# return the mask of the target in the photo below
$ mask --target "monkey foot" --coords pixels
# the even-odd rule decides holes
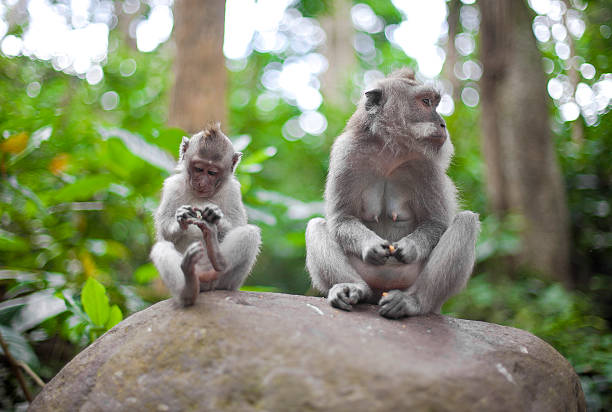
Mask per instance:
[[[328,293],[328,300],[332,306],[343,310],[350,311],[352,310],[352,305],[357,303],[363,300],[366,293],[361,285],[356,283],[340,283],[333,286]]]
[[[402,292],[399,290],[392,290],[383,294],[383,295],[379,302],[380,307],[379,311],[379,315],[389,318],[395,319],[408,316],[415,315],[420,313],[420,306],[417,298],[413,295]]]

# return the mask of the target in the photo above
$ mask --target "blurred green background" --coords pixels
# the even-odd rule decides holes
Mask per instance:
[[[568,277],[544,273],[518,259],[524,226],[520,213],[495,210],[487,197],[485,165],[481,151],[483,106],[480,28],[486,17],[475,0],[429,1],[262,1],[228,2],[225,11],[225,41],[220,33],[216,46],[226,57],[209,63],[222,66],[222,79],[207,78],[203,70],[201,81],[218,96],[223,129],[245,155],[237,171],[251,221],[262,228],[263,248],[257,264],[243,289],[314,295],[304,265],[304,229],[309,218],[323,214],[322,197],[331,143],[343,128],[365,86],[398,67],[412,66],[420,79],[434,82],[446,95],[439,110],[445,117],[457,152],[449,172],[459,189],[463,207],[480,213],[482,223],[476,268],[466,290],[444,305],[444,314],[523,328],[549,342],[571,362],[581,379],[590,411],[604,410],[612,405],[612,219],[609,208],[612,193],[611,40],[612,2],[601,0],[529,0],[528,33],[541,56],[542,91],[549,96],[544,120],[550,131],[567,201],[571,247],[564,255],[571,267]],[[179,25],[177,5],[170,0],[80,1],[50,0],[0,0],[0,333],[20,367],[31,393],[40,390],[32,375],[49,381],[74,355],[123,318],[169,296],[147,256],[154,240],[152,214],[158,203],[162,182],[171,172],[181,138],[189,130],[174,127],[170,106],[181,100],[175,62],[187,40],[173,36]],[[6,356],[0,357],[0,409],[23,409],[28,403]],[[206,7],[225,7],[222,1],[210,1]]]

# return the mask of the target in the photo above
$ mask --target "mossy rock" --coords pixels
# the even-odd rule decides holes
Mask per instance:
[[[129,317],[104,335],[77,356],[44,388],[31,405],[30,411],[347,411],[585,411],[584,396],[577,376],[569,363],[549,345],[528,332],[504,326],[437,315],[391,320],[380,317],[375,306],[359,304],[352,313],[334,309],[322,298],[266,293],[216,291],[200,294],[195,306],[185,309],[168,299]]]

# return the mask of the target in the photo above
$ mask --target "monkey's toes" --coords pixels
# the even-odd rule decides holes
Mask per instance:
[[[346,284],[335,284],[330,290],[328,294],[328,299],[331,305],[332,306],[343,310],[350,311],[352,310],[352,303],[357,303],[358,299],[356,291],[352,291],[350,286]]]
[[[419,307],[417,299],[412,295],[407,294],[398,290],[392,290],[382,297],[379,302],[380,307],[379,312],[381,316],[393,319],[419,314]]]
[[[199,260],[203,258],[206,253],[206,250],[201,242],[194,242],[188,247],[183,256],[181,264],[181,269],[185,275],[189,275],[194,273],[195,266]]]

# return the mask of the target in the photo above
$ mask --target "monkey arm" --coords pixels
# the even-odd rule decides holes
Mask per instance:
[[[411,263],[415,261],[421,261],[427,258],[440,239],[447,228],[447,224],[435,219],[428,219],[419,224],[415,230],[411,233],[393,244],[395,250],[394,254],[397,259],[405,263]]]
[[[380,245],[384,249],[383,245],[389,246],[389,242],[383,239],[374,232],[365,226],[357,217],[343,215],[345,216],[333,216],[329,218],[330,228],[330,232],[335,239],[347,254],[353,254],[363,258],[365,249],[367,249],[373,245]]]

